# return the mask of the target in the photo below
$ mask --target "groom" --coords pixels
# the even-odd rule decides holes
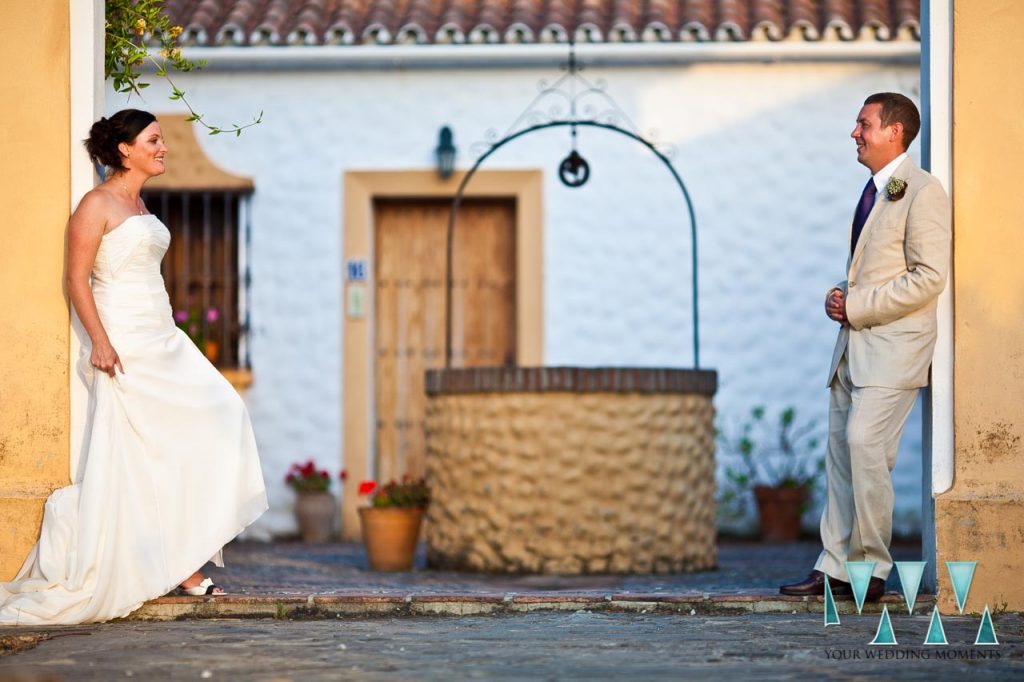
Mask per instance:
[[[899,93],[878,93],[866,98],[851,135],[856,143],[858,159],[872,173],[858,202],[851,232],[847,279],[826,292],[825,313],[840,326],[830,370],[829,436],[826,460],[827,498],[820,525],[823,549],[807,579],[780,587],[782,595],[823,595],[825,573],[834,594],[851,594],[845,561],[875,561],[866,600],[880,599],[893,563],[889,550],[894,494],[890,474],[895,463],[901,434],[920,387],[926,386],[936,337],[936,301],[945,286],[950,260],[951,222],[949,200],[937,179],[916,166],[905,152],[919,131],[921,118],[913,102]]]

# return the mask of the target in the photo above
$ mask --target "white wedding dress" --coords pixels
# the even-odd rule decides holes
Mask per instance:
[[[72,485],[52,492],[46,503],[40,538],[13,582],[0,584],[0,625],[68,624],[103,621],[127,615],[149,600],[166,594],[211,559],[220,566],[221,548],[267,510],[266,494],[254,438],[246,408],[237,393],[182,331],[176,328],[159,265],[171,240],[168,230],[154,215],[132,216],[102,238],[93,270],[93,293],[104,326],[125,370],[113,378],[90,367],[90,347],[83,348],[78,370],[89,385],[89,412],[78,473]]]

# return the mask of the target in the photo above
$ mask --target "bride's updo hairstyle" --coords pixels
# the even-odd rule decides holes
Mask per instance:
[[[119,143],[132,143],[141,131],[157,119],[154,115],[146,111],[135,109],[123,109],[109,118],[103,117],[92,125],[88,138],[85,142],[86,149],[92,161],[116,171],[125,171],[122,156],[118,148]]]

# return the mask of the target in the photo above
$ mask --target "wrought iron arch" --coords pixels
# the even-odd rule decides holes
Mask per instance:
[[[688,213],[691,243],[692,334],[694,369],[700,369],[699,338],[697,231],[696,218],[691,198],[683,180],[666,154],[659,150],[652,142],[635,132],[622,127],[611,121],[592,120],[571,118],[567,120],[552,120],[534,124],[513,132],[490,144],[484,153],[480,155],[462,179],[453,200],[447,228],[446,240],[445,347],[445,368],[451,368],[452,352],[453,239],[456,218],[468,184],[482,164],[499,149],[513,141],[535,132],[556,127],[570,127],[575,141],[576,127],[588,127],[602,129],[621,134],[641,144],[651,151],[666,167],[682,194]],[[575,76],[578,69],[572,49],[570,44],[569,75]],[[576,116],[576,93],[572,93],[571,113]],[[602,89],[590,86],[591,91],[598,92]],[[542,93],[552,92],[553,88],[545,88]]]

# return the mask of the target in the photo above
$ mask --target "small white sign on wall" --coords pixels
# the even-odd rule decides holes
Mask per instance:
[[[347,287],[346,296],[346,311],[349,318],[357,319],[365,317],[365,287],[361,285],[351,285]]]

